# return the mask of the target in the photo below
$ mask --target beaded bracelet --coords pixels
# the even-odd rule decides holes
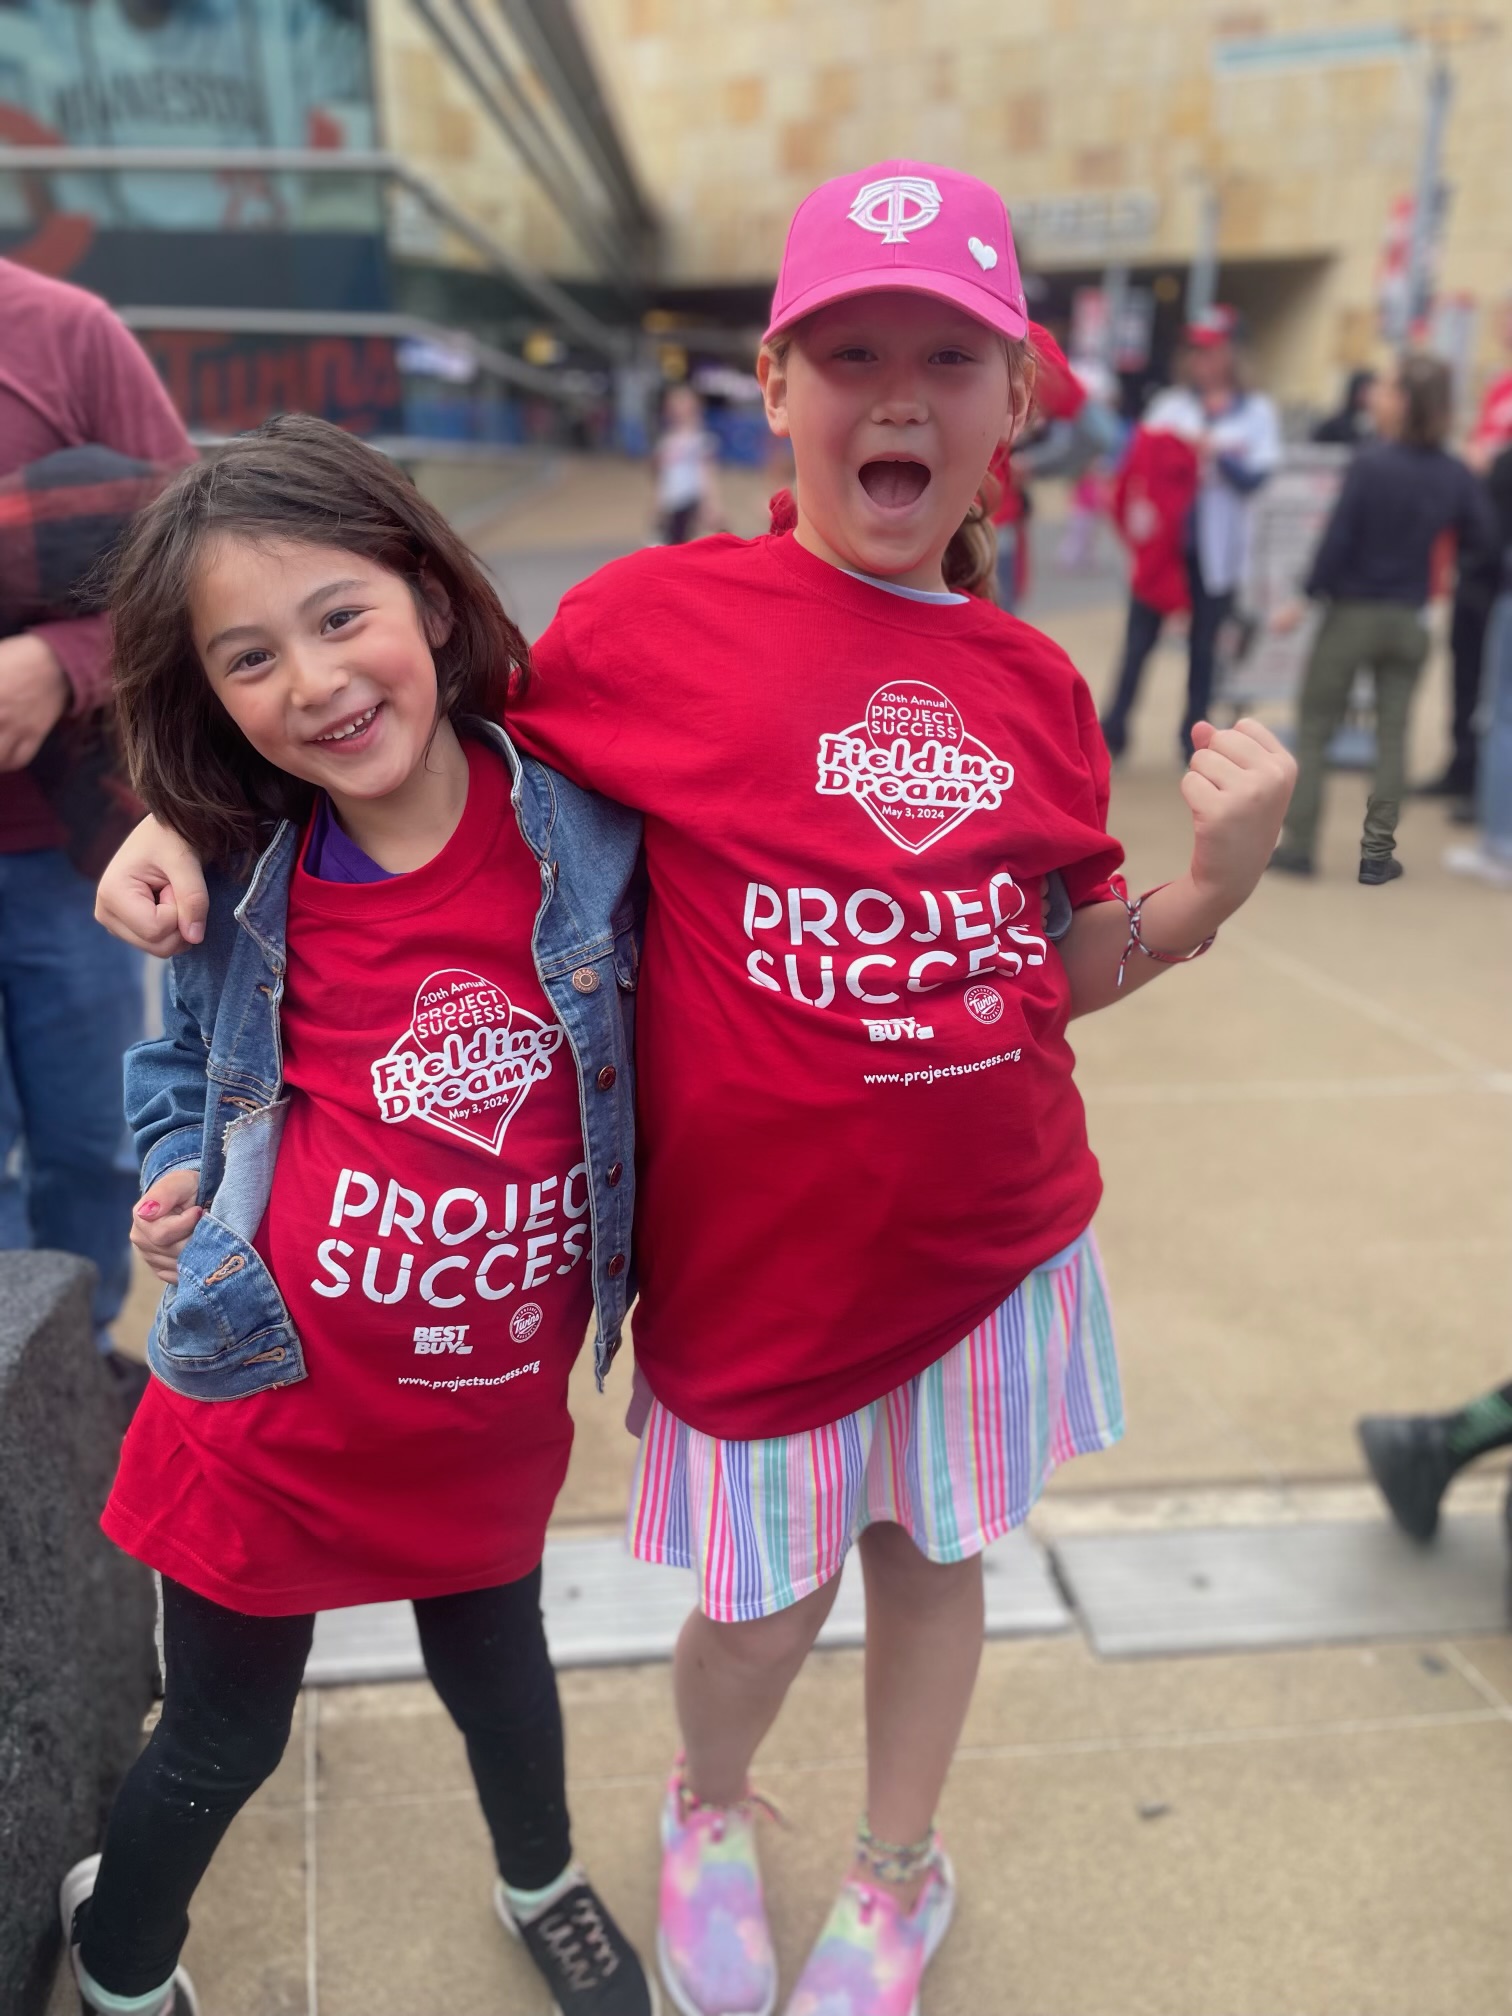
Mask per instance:
[[[909,1883],[924,1872],[936,1858],[937,1840],[933,1830],[918,1842],[910,1844],[897,1844],[881,1841],[873,1834],[867,1819],[863,1818],[858,1826],[856,1840],[858,1857],[877,1881],[900,1885]]]
[[[1183,953],[1168,953],[1155,950],[1144,943],[1141,933],[1142,910],[1145,902],[1167,885],[1160,885],[1131,900],[1123,876],[1115,874],[1109,878],[1109,886],[1128,914],[1129,934],[1119,965],[1116,986],[1121,989],[1128,962],[1136,949],[1146,957],[1160,964],[1172,965],[1190,962],[1206,953],[1216,941],[1216,931],[1209,934],[1193,950]]]

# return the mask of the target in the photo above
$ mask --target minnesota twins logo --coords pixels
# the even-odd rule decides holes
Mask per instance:
[[[885,178],[868,184],[860,190],[848,214],[851,221],[863,229],[880,235],[884,244],[905,244],[909,234],[927,226],[939,216],[942,198],[936,183],[929,178],[901,176]]]

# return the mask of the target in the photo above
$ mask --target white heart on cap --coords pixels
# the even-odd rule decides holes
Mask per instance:
[[[976,236],[972,236],[968,242],[968,249],[973,257],[984,271],[991,271],[998,262],[998,253],[994,247],[985,243]]]

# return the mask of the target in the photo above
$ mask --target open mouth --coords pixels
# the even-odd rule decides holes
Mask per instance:
[[[859,481],[871,501],[883,509],[900,510],[916,503],[930,482],[932,474],[925,465],[915,460],[882,459],[866,462],[859,470]]]
[[[371,707],[344,724],[315,738],[316,744],[328,746],[356,739],[371,725],[382,703],[374,703]]]

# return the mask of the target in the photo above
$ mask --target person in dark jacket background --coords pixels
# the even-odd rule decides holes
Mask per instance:
[[[1376,438],[1371,397],[1378,375],[1373,369],[1361,368],[1351,372],[1347,381],[1342,406],[1313,427],[1310,439],[1317,444],[1357,447]]]
[[[1298,779],[1284,833],[1270,866],[1289,873],[1312,874],[1327,747],[1345,713],[1356,669],[1370,667],[1375,683],[1377,767],[1365,819],[1359,875],[1362,884],[1382,884],[1404,873],[1393,851],[1404,781],[1406,733],[1411,698],[1429,648],[1421,611],[1428,600],[1432,549],[1445,530],[1458,534],[1461,569],[1485,567],[1499,547],[1497,527],[1482,484],[1443,447],[1451,418],[1452,390],[1448,366],[1426,355],[1409,355],[1378,379],[1371,398],[1380,443],[1358,451],[1313,561],[1305,593],[1329,604],[1304,677],[1298,724]]]

